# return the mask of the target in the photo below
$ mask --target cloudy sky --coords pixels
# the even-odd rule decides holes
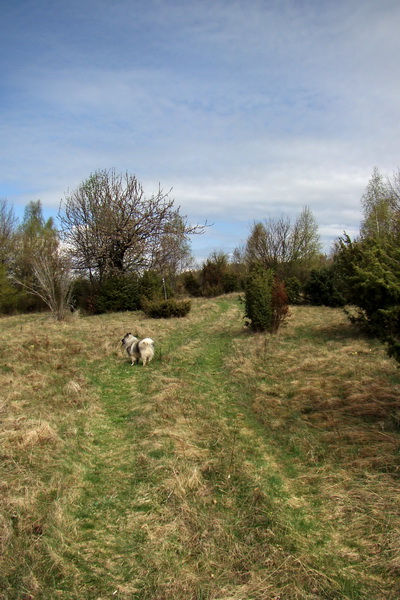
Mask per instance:
[[[400,3],[396,0],[67,0],[0,0],[1,37],[0,42],[0,198],[6,198],[20,216],[28,201],[41,199],[45,216],[56,216],[61,199],[99,168],[135,174],[150,197],[160,186],[170,193],[190,222],[212,222],[204,235],[193,238],[193,252],[200,261],[216,249],[229,252],[246,241],[252,221],[286,216],[293,220],[308,205],[317,221],[326,253],[333,239],[345,232],[356,236],[361,217],[360,200],[374,167],[389,176],[400,167]]]

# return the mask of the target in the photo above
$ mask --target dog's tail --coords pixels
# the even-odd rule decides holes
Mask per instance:
[[[143,338],[139,343],[139,347],[149,347],[153,348],[154,346],[154,341],[150,338]]]

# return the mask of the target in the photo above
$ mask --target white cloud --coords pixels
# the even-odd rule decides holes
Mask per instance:
[[[173,186],[173,197],[192,221],[217,223],[193,244],[205,249],[230,248],[247,239],[249,222],[284,213],[294,219],[305,205],[309,205],[325,238],[357,231],[360,219],[360,198],[374,166],[389,174],[397,170],[400,111],[397,100],[400,92],[398,27],[400,6],[393,0],[353,2],[342,0],[320,4],[312,0],[273,2],[239,0],[234,3],[172,0],[122,1],[112,5],[104,0],[73,0],[62,7],[27,1],[23,10],[13,2],[4,12],[4,46],[0,100],[4,109],[0,121],[2,176],[0,182],[0,195],[21,206],[39,197],[47,210],[55,212],[68,187],[73,189],[96,169],[111,168],[136,174],[148,195],[156,191],[159,183],[166,190]]]

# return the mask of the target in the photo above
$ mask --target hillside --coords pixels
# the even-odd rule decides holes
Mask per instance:
[[[61,325],[40,314],[1,318],[2,340],[0,378],[3,399],[1,405],[1,445],[2,449],[0,595],[1,600],[265,600],[334,600],[345,599],[394,600],[400,597],[400,484],[400,378],[398,369],[380,344],[357,334],[340,310],[317,307],[292,307],[288,325],[275,336],[253,335],[243,327],[242,308],[235,295],[209,300],[195,300],[190,314],[182,320],[149,320],[139,312],[77,318]],[[127,331],[156,340],[156,357],[148,367],[131,366],[119,343]]]

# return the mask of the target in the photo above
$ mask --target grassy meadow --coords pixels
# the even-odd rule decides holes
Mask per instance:
[[[243,307],[236,295],[193,301],[192,311],[183,319],[151,320],[136,312],[77,318],[58,324],[44,314],[1,317],[0,406],[0,600],[357,600],[398,600],[400,591],[400,370],[378,342],[364,337],[351,326],[340,309],[294,306],[287,324],[277,335],[253,334],[243,326]],[[149,367],[132,366],[119,341],[127,331],[156,340],[156,355]]]

